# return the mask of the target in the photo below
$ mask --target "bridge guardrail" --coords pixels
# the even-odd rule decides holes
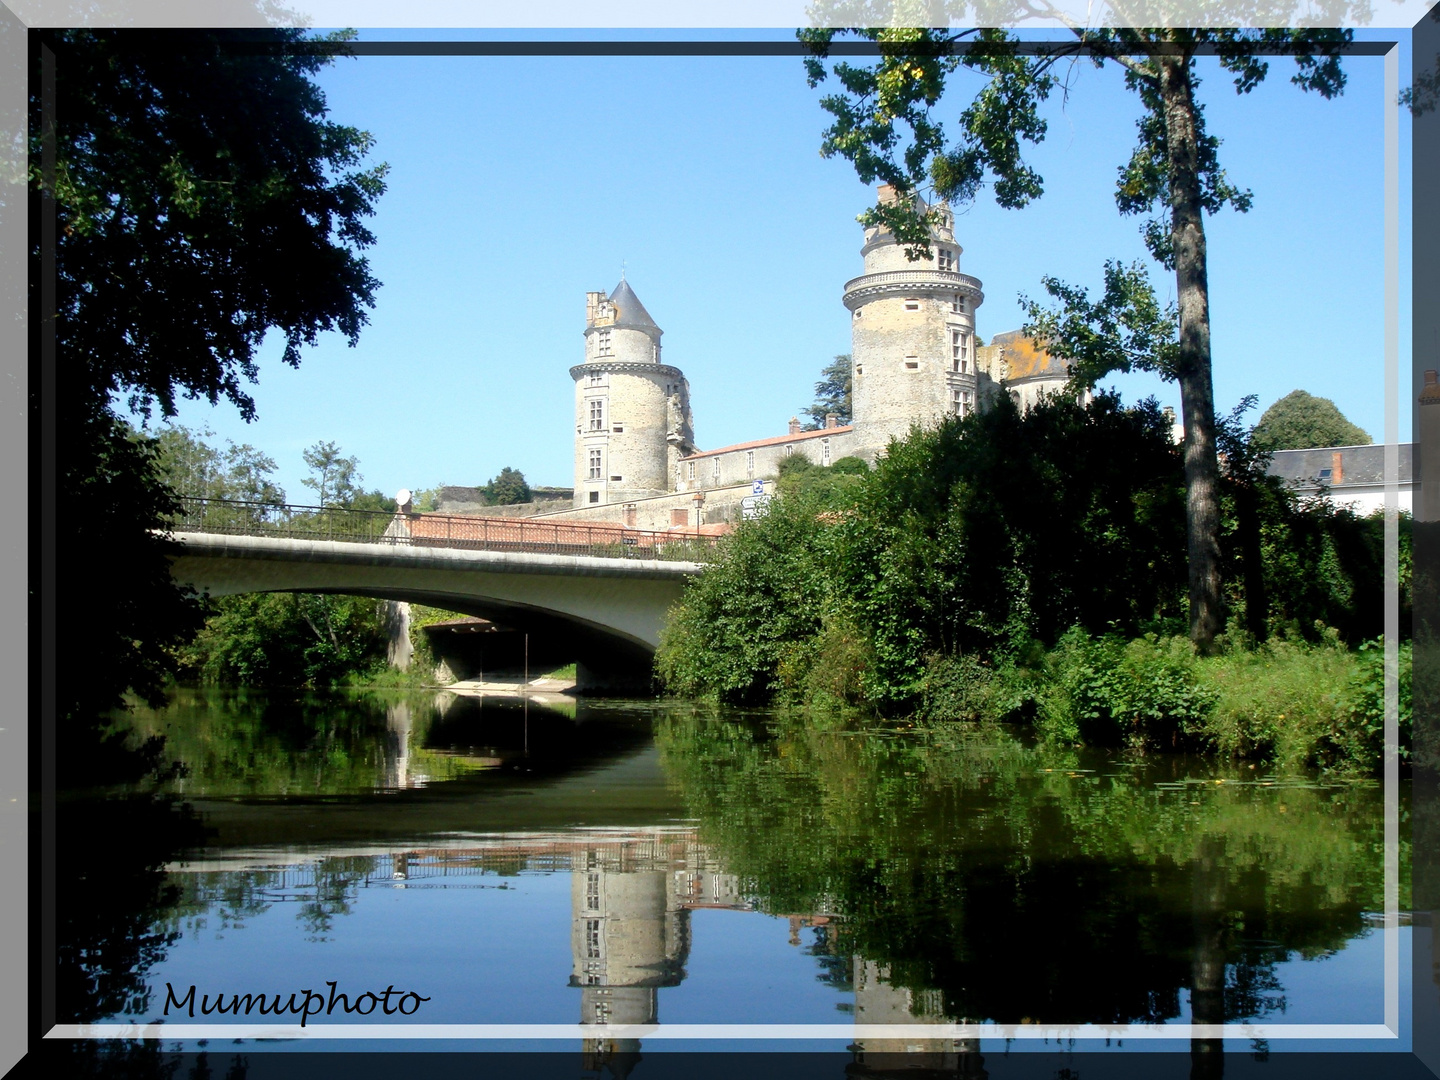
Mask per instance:
[[[636,529],[613,523],[541,522],[523,518],[497,518],[429,513],[403,513],[180,496],[181,511],[172,518],[173,531],[382,544],[410,547],[430,547],[617,558],[709,562],[717,537],[701,535],[692,530],[653,531]]]

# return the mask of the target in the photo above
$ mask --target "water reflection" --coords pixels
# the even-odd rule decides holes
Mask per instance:
[[[303,987],[320,977],[417,987],[434,998],[424,1022],[634,1024],[683,1022],[912,1024],[914,1037],[856,1040],[854,1072],[916,1067],[983,1076],[978,1041],[930,1038],[927,1023],[1212,1023],[1257,1019],[1380,1023],[1382,1003],[1374,962],[1345,960],[1347,977],[1294,979],[1297,963],[1364,952],[1371,914],[1381,906],[1381,797],[1377,785],[1274,776],[1180,759],[1122,760],[1026,745],[1004,731],[819,731],[791,719],[583,703],[569,712],[462,698],[398,696],[329,709],[312,699],[221,700],[174,743],[193,755],[189,785],[211,837],[176,828],[168,849],[155,828],[143,867],[68,866],[80,891],[111,873],[134,886],[112,891],[102,917],[77,907],[65,924],[73,1018],[152,1017],[166,981],[232,990]],[[635,1065],[640,1045],[597,1034],[583,1045],[589,1068],[621,1074]],[[1206,1074],[1216,1044],[1196,1043],[1197,1074]]]

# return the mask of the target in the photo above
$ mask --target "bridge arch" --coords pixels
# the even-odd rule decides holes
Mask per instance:
[[[171,561],[174,580],[216,597],[251,592],[339,593],[421,603],[482,617],[562,643],[578,659],[584,687],[617,689],[648,685],[652,660],[667,613],[700,565],[688,562],[411,546],[401,543],[359,543],[286,537],[176,532],[182,551]]]

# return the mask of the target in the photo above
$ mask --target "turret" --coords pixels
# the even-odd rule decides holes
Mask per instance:
[[[852,314],[852,406],[858,453],[872,459],[894,438],[906,436],[912,425],[931,423],[948,414],[966,415],[978,407],[989,381],[976,370],[974,312],[983,301],[980,280],[960,272],[961,248],[955,239],[953,214],[943,201],[932,208],[921,200],[919,209],[935,211],[936,219],[931,232],[931,259],[911,262],[888,228],[867,226],[861,251],[865,273],[845,284],[843,302]],[[882,202],[895,200],[894,189],[884,184],[878,192]]]
[[[667,493],[681,457],[694,451],[688,383],[679,369],[661,363],[661,331],[624,278],[611,293],[589,292],[586,301],[585,362],[569,369],[576,386],[575,507],[628,501]]]

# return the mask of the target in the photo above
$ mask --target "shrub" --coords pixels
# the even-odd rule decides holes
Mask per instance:
[[[1191,645],[1187,640],[1149,635],[1126,642],[1115,636],[1093,638],[1077,627],[1065,634],[1047,659],[1049,679],[1039,698],[1041,730],[1055,738],[1106,745],[1174,749],[1194,743],[1201,732],[1216,695],[1201,683]]]
[[[946,656],[935,655],[929,658],[919,689],[919,704],[916,715],[919,719],[974,721],[990,719],[996,715],[992,699],[996,681],[994,671],[972,655]]]

